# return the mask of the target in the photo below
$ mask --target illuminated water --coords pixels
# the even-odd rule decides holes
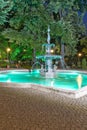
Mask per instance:
[[[40,71],[34,71],[30,72],[26,71],[17,71],[13,70],[15,71],[11,71],[0,73],[0,82],[12,82],[16,83],[14,82],[19,83],[30,83],[44,85],[44,87],[49,86],[47,87],[60,88],[72,90],[78,90],[78,87],[77,80],[76,80],[79,74],[79,72],[72,71],[68,72],[58,72],[57,77],[55,78],[47,78],[47,79],[43,77],[42,78],[39,72]],[[83,73],[82,74],[80,73],[82,76],[82,86],[80,87],[83,87],[87,85],[87,75]]]

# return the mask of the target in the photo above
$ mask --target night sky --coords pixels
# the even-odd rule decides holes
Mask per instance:
[[[83,21],[87,29],[87,12],[86,12],[83,18]]]

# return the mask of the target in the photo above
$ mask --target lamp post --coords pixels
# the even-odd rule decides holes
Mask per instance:
[[[82,55],[81,53],[78,53],[78,60],[80,63],[80,59]]]
[[[80,59],[82,55],[81,53],[78,53],[78,67],[81,68],[81,63]]]
[[[10,53],[11,49],[9,47],[6,49],[7,53],[7,59],[10,64]]]

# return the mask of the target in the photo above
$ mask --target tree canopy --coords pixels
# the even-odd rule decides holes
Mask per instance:
[[[8,14],[9,16],[9,13],[12,8],[13,4],[11,3],[14,3],[8,0],[4,1],[6,0],[0,0],[0,26],[7,22],[8,17],[9,18]]]
[[[61,45],[62,43],[66,45],[69,51],[67,52],[70,54],[74,54],[76,49],[76,45],[77,45],[79,39],[79,35],[83,35],[81,34],[85,33],[85,28],[82,21],[84,13],[86,10],[86,4],[87,4],[85,0],[83,0],[83,4],[81,0],[71,0],[73,1],[67,0],[62,0],[64,1],[58,0],[32,0],[34,1],[30,0],[0,0],[1,4],[0,3],[0,8],[3,10],[0,12],[4,12],[0,15],[1,23],[1,25],[7,25],[1,29],[5,31],[2,31],[2,33],[5,38],[9,40],[8,41],[12,47],[15,53],[15,56],[17,56],[23,51],[18,51],[14,48],[24,49],[23,48],[27,50],[26,53],[26,57],[30,58],[28,56],[29,54],[31,58],[33,53],[35,50],[36,55],[42,53],[41,50],[41,44],[46,43],[47,33],[47,26],[50,25],[51,31],[51,41],[54,41],[57,46],[60,42]],[[5,10],[1,8],[5,8],[6,6],[6,10]],[[81,13],[79,14],[78,12],[80,11]],[[7,4],[10,3],[12,4]],[[82,3],[82,7],[81,5]]]

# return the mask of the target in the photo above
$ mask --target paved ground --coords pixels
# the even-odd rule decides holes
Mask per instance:
[[[29,88],[21,88],[23,89],[17,88],[9,88],[1,87],[0,85],[0,130],[87,130],[87,96],[77,99],[73,99],[49,92],[43,92],[38,90],[34,90]]]

